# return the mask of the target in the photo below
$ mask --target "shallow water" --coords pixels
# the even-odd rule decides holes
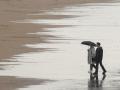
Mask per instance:
[[[53,50],[42,52],[33,52],[16,55],[10,60],[12,60],[18,61],[16,62],[1,62],[1,64],[11,64],[2,71],[0,71],[0,75],[13,76],[28,78],[48,79],[53,80],[57,80],[56,82],[50,83],[43,85],[31,86],[27,88],[21,88],[17,90],[74,90],[92,90],[88,86],[89,79],[89,75],[88,70],[89,70],[89,66],[87,63],[87,52],[88,46],[81,45],[80,43],[85,40],[90,40],[95,42],[99,41],[102,45],[104,50],[104,57],[103,62],[108,72],[107,71],[107,76],[105,80],[104,81],[103,86],[98,89],[102,90],[107,89],[118,89],[120,82],[119,84],[120,77],[119,79],[120,60],[119,62],[120,54],[120,45],[119,47],[120,41],[119,31],[120,27],[120,20],[119,22],[120,16],[119,12],[120,10],[120,3],[90,3],[86,4],[85,4],[74,6],[63,8],[57,8],[51,11],[43,12],[44,13],[28,14],[28,16],[34,16],[49,15],[47,16],[52,15],[56,15],[56,17],[60,15],[65,15],[69,16],[73,15],[75,16],[70,18],[54,19],[26,19],[22,20],[10,21],[12,23],[29,23],[41,25],[60,25],[58,26],[66,25],[63,27],[43,28],[49,32],[45,32],[29,33],[27,34],[36,35],[42,35],[42,34],[58,36],[56,38],[54,37],[49,40],[50,43],[27,44],[25,45],[26,47],[35,48],[50,48]],[[99,78],[99,79],[101,83],[102,73],[100,69]],[[95,88],[94,88],[95,90],[99,88]],[[17,65],[12,65],[12,64],[16,64]]]

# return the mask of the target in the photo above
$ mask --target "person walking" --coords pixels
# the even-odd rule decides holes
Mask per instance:
[[[95,54],[95,50],[94,46],[90,45],[90,48],[88,50],[88,64],[90,64],[90,69],[89,73],[93,74],[92,73],[93,66],[95,68],[96,68],[94,64],[93,59],[94,59],[96,55]]]
[[[96,53],[96,58],[95,56],[96,62],[96,69],[94,75],[98,75],[98,71],[99,65],[99,63],[103,71],[102,75],[103,74],[104,76],[106,72],[107,72],[102,63],[103,55],[103,50],[100,43],[98,41],[96,45],[97,46]]]

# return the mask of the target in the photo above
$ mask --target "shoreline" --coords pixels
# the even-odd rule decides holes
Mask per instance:
[[[68,1],[60,0],[46,0],[42,1],[36,0],[37,1],[29,0],[24,0],[20,1],[14,0],[16,1],[0,1],[0,6],[4,8],[0,8],[0,14],[1,12],[0,19],[0,51],[0,61],[4,61],[4,59],[6,59],[10,58],[15,55],[18,54],[30,52],[39,51],[46,51],[47,49],[42,48],[38,50],[38,49],[29,48],[24,46],[25,44],[38,43],[49,43],[49,39],[54,38],[58,37],[57,36],[47,35],[31,35],[27,33],[43,32],[46,31],[42,29],[49,27],[61,27],[63,26],[58,26],[52,25],[54,26],[48,25],[38,25],[32,24],[26,23],[28,24],[20,23],[13,23],[9,21],[21,20],[28,19],[28,14],[37,13],[41,13],[40,10],[50,9],[54,8],[63,7],[69,5],[80,4],[92,2],[94,3],[109,2],[106,0],[101,0],[103,1],[95,0],[90,1],[88,0],[72,0]],[[48,15],[46,16],[45,17],[40,15],[41,16],[34,16],[36,17],[30,16],[29,15],[29,19],[37,18],[55,18]],[[60,19],[69,17],[70,19],[69,15],[67,16],[56,16],[55,19],[62,18]]]
[[[41,85],[46,84],[50,82],[53,82],[53,80],[41,79],[27,78],[21,78],[13,76],[0,76],[0,84],[1,90],[15,90],[19,88],[24,88],[28,87],[32,85]]]

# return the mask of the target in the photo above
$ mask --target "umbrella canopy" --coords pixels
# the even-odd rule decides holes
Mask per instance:
[[[93,42],[89,41],[85,41],[81,42],[81,44],[91,46],[95,46],[97,45]]]

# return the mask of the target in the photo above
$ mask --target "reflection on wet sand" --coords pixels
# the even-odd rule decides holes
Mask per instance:
[[[3,90],[16,90],[18,88],[25,88],[31,85],[41,85],[45,84],[49,82],[52,82],[52,80],[43,79],[39,79],[27,78],[20,78],[12,76],[0,76],[0,89]]]
[[[90,80],[88,82],[88,90],[93,90],[93,88],[101,88],[103,87],[103,84],[106,77],[106,75],[103,75],[102,79],[100,81],[98,75],[96,76],[90,75]],[[101,90],[102,90],[103,89],[101,89]]]

